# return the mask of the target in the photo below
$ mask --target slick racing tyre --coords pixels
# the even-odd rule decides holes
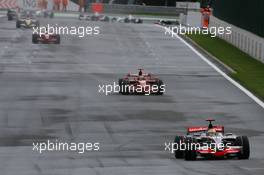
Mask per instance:
[[[182,136],[175,136],[174,145],[174,151],[175,157],[176,159],[180,159],[184,157],[184,151],[180,150],[180,145],[181,147],[180,143],[184,143],[184,137]]]
[[[34,44],[38,44],[38,34],[33,34],[32,37],[32,43]]]
[[[242,148],[241,147],[241,151],[238,155],[238,158],[241,159],[249,159],[250,153],[250,148],[249,141],[247,136],[240,136],[236,138],[236,146],[241,146]]]
[[[130,23],[130,20],[127,18],[125,18],[124,21],[124,23]]]
[[[189,161],[193,161],[196,160],[197,156],[195,148],[196,140],[193,138],[187,138],[185,144],[186,144],[186,148],[184,154],[184,156],[185,160]]]
[[[8,15],[8,21],[14,20],[12,19],[14,18],[10,15]]]
[[[120,90],[119,88],[119,93],[123,95],[128,95],[129,93],[129,87],[125,87],[128,86],[129,86],[129,81],[123,79],[119,79],[119,86]]]
[[[20,22],[18,20],[16,23],[16,28],[20,28]]]
[[[159,95],[163,95],[163,93],[164,93],[162,88],[160,87],[164,85],[162,80],[158,80],[156,84],[158,87],[158,92],[155,94]]]
[[[56,35],[56,39],[55,44],[60,44],[60,35]]]
[[[51,12],[49,15],[50,18],[54,18],[54,12]]]

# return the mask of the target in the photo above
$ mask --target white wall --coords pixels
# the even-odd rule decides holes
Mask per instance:
[[[220,27],[220,26],[224,27],[231,26],[232,28],[232,34],[230,35],[219,35],[217,36],[223,39],[232,44],[241,50],[253,57],[263,62],[264,64],[264,38],[263,38],[245,30],[230,24],[217,18],[213,16],[211,16],[210,22],[210,26]]]

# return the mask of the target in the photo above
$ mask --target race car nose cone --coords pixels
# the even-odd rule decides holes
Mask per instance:
[[[31,20],[25,20],[25,21],[28,26],[31,22]]]

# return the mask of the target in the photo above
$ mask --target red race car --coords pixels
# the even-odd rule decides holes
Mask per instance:
[[[32,34],[32,43],[35,44],[41,43],[46,44],[60,44],[60,35],[56,34],[52,34],[47,33],[43,34]]]
[[[215,120],[211,119],[208,119],[209,125],[207,126],[199,126],[191,127],[187,128],[187,136],[176,136],[174,142],[174,151],[176,159],[183,158],[186,160],[195,160],[199,157],[204,158],[232,158],[236,157],[239,159],[248,159],[250,155],[250,148],[249,141],[247,136],[238,136],[232,133],[224,133],[224,126],[215,126],[211,123]]]
[[[151,74],[147,74],[143,73],[143,69],[139,69],[139,70],[138,74],[128,74],[123,78],[119,79],[119,93],[124,94],[122,95],[135,94],[141,94],[148,95],[152,94],[163,95],[163,94],[165,91],[165,86],[163,83],[163,81],[156,77]]]

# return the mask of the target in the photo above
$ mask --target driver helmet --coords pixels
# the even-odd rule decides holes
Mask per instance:
[[[217,132],[216,131],[214,128],[212,128],[207,131],[208,136],[212,136],[216,135]]]
[[[141,81],[144,80],[144,76],[139,76],[138,79],[139,80]]]

